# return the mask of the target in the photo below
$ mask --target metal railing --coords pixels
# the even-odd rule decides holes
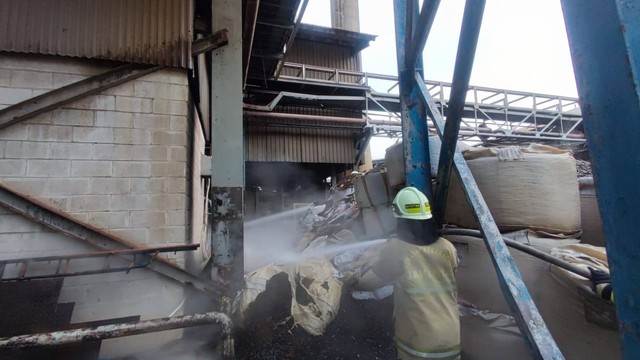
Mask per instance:
[[[582,117],[577,98],[529,92],[517,91],[476,86],[470,86],[467,92],[460,132],[462,138],[479,138],[483,140],[500,139],[585,142],[585,138],[582,128]],[[344,70],[286,62],[279,80],[307,83],[312,83],[345,87],[359,87],[366,92],[365,116],[380,130],[389,132],[400,131],[400,112],[398,94],[398,76]],[[446,115],[451,91],[451,83],[425,80],[426,86],[442,113]]]

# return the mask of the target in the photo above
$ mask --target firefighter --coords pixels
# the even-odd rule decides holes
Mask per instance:
[[[385,281],[394,283],[394,339],[400,359],[460,359],[460,330],[455,273],[458,262],[456,250],[452,244],[438,235],[438,227],[432,216],[429,202],[425,195],[414,187],[406,187],[399,192],[393,202],[393,209],[397,222],[396,234],[390,239],[372,268],[374,275]]]

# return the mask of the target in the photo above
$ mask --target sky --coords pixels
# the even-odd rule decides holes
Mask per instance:
[[[487,0],[470,83],[472,85],[513,90],[577,97],[577,93],[560,1],[556,0]],[[440,5],[423,54],[426,79],[448,82],[452,80],[458,40],[465,0],[441,0]],[[395,75],[397,71],[396,64],[393,10],[393,0],[359,0],[361,32],[379,36],[362,53],[363,71],[375,73]],[[310,0],[302,22],[330,27],[330,0]],[[374,159],[384,158],[384,149],[394,142],[389,139],[373,138],[372,143],[372,155]]]

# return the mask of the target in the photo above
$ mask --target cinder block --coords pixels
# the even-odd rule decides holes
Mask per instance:
[[[186,178],[182,177],[176,177],[174,178],[169,178],[168,181],[168,193],[178,193],[182,194],[186,193],[187,187],[186,188],[187,182]]]
[[[68,213],[75,219],[83,223],[87,223],[88,219],[88,214],[90,213],[79,212],[75,212],[77,213],[70,212],[72,213]]]
[[[150,202],[151,208],[159,210],[172,210],[187,209],[187,197],[183,194],[150,194]]]
[[[53,74],[49,72],[31,71],[19,70],[11,70],[11,86],[17,88],[44,89],[53,89]]]
[[[24,141],[6,141],[5,155],[3,156],[6,158],[24,158],[41,159],[45,159],[49,158],[49,143],[32,142]]]
[[[151,99],[130,97],[116,96],[116,110],[119,111],[137,113],[151,113],[153,108],[153,103]]]
[[[92,158],[98,160],[130,160],[132,157],[133,146],[129,145],[100,144],[92,144]],[[116,131],[121,129],[115,129]]]
[[[89,110],[82,110],[74,109],[65,108],[54,111],[52,115],[52,123],[56,125],[71,126],[84,126],[86,127],[94,125],[94,113]]]
[[[170,150],[170,161],[175,162],[182,162],[186,163],[187,159],[187,148],[185,147],[171,147]]]
[[[17,123],[5,128],[0,131],[0,140],[13,140],[17,141],[22,140],[27,140],[28,136],[28,125],[25,123]],[[0,97],[1,99],[1,94]]]
[[[37,115],[30,119],[26,121],[26,123],[31,124],[50,124],[52,123],[53,115],[54,111],[47,111],[47,112]]]
[[[183,226],[175,226],[171,227],[167,227],[151,228],[149,234],[149,244],[159,244],[174,243],[185,244],[187,236],[186,233],[186,228]]]
[[[167,83],[153,82],[144,81],[140,80],[136,80],[134,83],[134,96],[142,98],[163,99],[171,99],[171,84]]]
[[[113,129],[109,128],[101,128],[91,127],[87,128],[79,127],[73,127],[73,141],[76,142],[101,143],[113,143]]]
[[[113,173],[113,177],[145,177],[145,178],[150,176],[150,168],[149,163],[140,161],[141,162],[129,162],[120,161],[114,162]]]
[[[70,74],[58,73],[53,73],[53,84],[54,88],[60,88],[83,80],[89,77],[84,75]]]
[[[111,95],[123,96],[127,96],[131,97],[135,94],[134,93],[133,81],[128,81],[130,82],[123,83],[114,87],[109,88],[100,92],[100,94]]]
[[[73,128],[68,126],[60,126],[40,124],[29,124],[28,129],[28,139],[35,141],[44,141],[67,142],[71,142],[73,135]]]
[[[189,212],[185,210],[166,210],[166,225],[171,226],[182,226],[190,223],[188,216]]]
[[[158,82],[169,83],[181,85],[188,85],[188,80],[186,71],[181,69],[162,69],[164,70],[157,71],[144,76],[139,80]]]
[[[130,215],[131,227],[160,227],[165,226],[166,222],[165,217],[165,213],[161,211],[131,211]]]
[[[153,162],[150,164],[151,176],[154,177],[182,177],[186,176],[186,164],[183,162]]]
[[[124,228],[129,227],[129,211],[107,211],[103,212],[94,212],[88,213],[88,218],[87,220],[90,224],[102,229]]]
[[[91,192],[94,194],[130,194],[130,180],[125,178],[126,179],[116,178],[91,178]]]
[[[110,176],[112,175],[112,161],[72,161],[71,172],[71,176],[103,177]]]
[[[46,179],[47,187],[47,194],[54,195],[81,195],[90,193],[90,182],[88,178],[65,178],[61,179]]]
[[[189,126],[188,125],[188,118],[185,116],[181,116],[173,115],[175,116],[171,116],[171,123],[170,128],[171,130],[180,131],[187,131]]]
[[[144,145],[151,144],[151,133],[149,130],[141,129],[114,129],[114,143],[119,144]]]
[[[110,210],[110,195],[79,195],[77,196],[69,196],[69,207],[71,210],[71,212],[96,211],[105,211]]]
[[[21,215],[15,214],[8,215],[0,215],[0,229],[2,229],[3,233],[29,233],[38,232],[40,229],[40,225],[37,223]]]
[[[11,71],[7,69],[0,69],[0,86],[3,87],[10,87],[10,77]]]
[[[179,146],[187,146],[187,137],[184,132],[165,130],[157,130],[152,132],[152,144],[156,145]]]
[[[135,146],[132,156],[132,160],[146,160],[165,161],[169,160],[169,149],[164,146]]]
[[[22,193],[32,196],[38,196],[47,194],[46,179],[40,178],[3,178],[0,182],[9,188]],[[4,174],[0,168],[0,173]],[[2,209],[1,205],[0,209]]]
[[[110,201],[110,209],[117,210],[148,210],[150,207],[150,199],[149,195],[112,195]]]
[[[146,114],[134,114],[134,128],[145,129],[169,129],[170,125],[170,115]]]
[[[73,143],[51,143],[51,159],[91,159],[92,144]]]
[[[0,141],[0,158],[5,158],[5,154],[6,146],[7,141],[1,140]]]
[[[163,178],[136,178],[131,180],[131,194],[161,194],[167,192],[167,180]]]
[[[157,114],[180,115],[186,116],[188,113],[188,109],[187,102],[185,101],[166,100],[160,99],[153,99],[153,112]]]
[[[36,199],[44,202],[57,209],[65,212],[69,212],[69,196],[37,196]],[[85,196],[84,194],[80,196]],[[65,250],[61,250],[64,252]]]
[[[189,96],[189,93],[188,86],[184,85],[180,85],[172,84],[171,87],[171,99],[176,100],[183,101],[187,101]]]
[[[0,87],[0,104],[11,105],[24,101],[32,97],[32,90],[28,89],[10,88]]]
[[[64,106],[70,108],[78,109],[101,110],[115,110],[115,106],[116,104],[114,95],[93,95],[74,101]]]
[[[148,239],[148,228],[126,228],[124,229],[110,229],[110,232],[124,239],[135,243],[142,244],[147,243]]]
[[[125,128],[129,128],[133,127],[133,114],[129,112],[102,111],[101,111],[95,111],[95,126],[98,127]]]
[[[71,161],[67,160],[55,160],[27,160],[27,175],[35,177],[66,177],[70,176],[71,170]]]

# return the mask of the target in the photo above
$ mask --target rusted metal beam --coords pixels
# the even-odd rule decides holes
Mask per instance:
[[[0,260],[0,282],[17,281],[24,281],[88,275],[121,272],[127,272],[136,269],[148,267],[151,263],[157,259],[157,255],[161,253],[196,250],[200,245],[198,244],[191,244],[187,245],[183,245],[134,249],[104,251],[57,256],[50,256]],[[93,259],[101,257],[106,258],[104,263],[97,269],[92,270],[76,271],[71,270],[71,261],[81,259]],[[26,275],[30,264],[43,262],[56,266],[54,271],[50,273],[34,275]],[[21,264],[21,270],[18,276],[5,278],[3,272],[7,264]],[[110,259],[114,256],[126,258],[129,263],[127,266],[110,267]]]
[[[215,49],[228,44],[228,29],[222,29],[212,34],[193,41],[192,46],[192,56],[197,56]]]
[[[108,71],[51,91],[21,102],[0,110],[0,129],[7,127],[11,125],[31,118],[42,113],[59,107],[68,103],[96,93],[111,87],[136,79],[140,77],[164,68],[163,66],[132,64],[127,64]]]
[[[219,312],[209,312],[197,314],[149,320],[133,323],[125,323],[93,327],[36,334],[23,335],[6,338],[0,338],[0,350],[9,350],[66,345],[89,341],[101,340],[135,335],[196,326],[220,323],[224,335],[223,344],[223,356],[227,359],[234,359],[234,341],[232,337],[232,322],[226,314]]]
[[[100,249],[109,251],[116,250],[125,250],[135,248],[137,245],[112,235],[106,234],[99,230],[72,218],[65,214],[35,200],[26,197],[9,189],[4,185],[0,184],[0,205],[8,208],[21,215],[52,229],[89,244]],[[211,283],[204,282],[192,275],[186,272],[167,260],[160,258],[155,262],[151,263],[148,268],[171,279],[190,285],[199,290],[211,292],[215,294],[219,293],[220,288]]]

